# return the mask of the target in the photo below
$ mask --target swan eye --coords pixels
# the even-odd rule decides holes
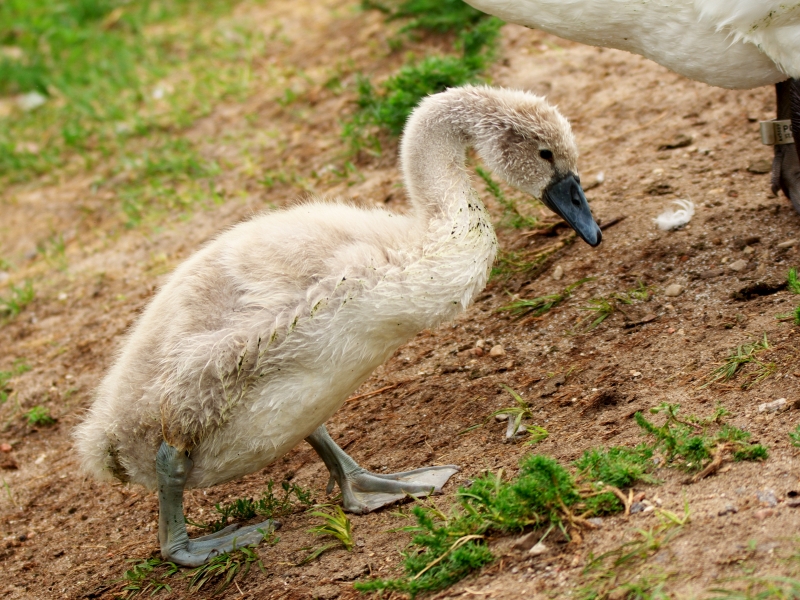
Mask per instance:
[[[554,157],[552,151],[548,149],[543,149],[539,151],[539,156],[543,159],[551,163],[554,161]]]

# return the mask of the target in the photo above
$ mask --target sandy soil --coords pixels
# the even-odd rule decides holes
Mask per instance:
[[[572,122],[580,145],[583,182],[604,181],[586,192],[600,221],[626,217],[607,231],[600,248],[568,243],[534,276],[523,273],[493,280],[472,308],[452,325],[421,333],[380,368],[357,394],[391,388],[347,403],[329,424],[332,435],[366,468],[390,471],[450,462],[463,466],[438,503],[447,507],[458,485],[487,469],[513,473],[528,447],[502,443],[503,423],[456,435],[512,402],[500,383],[518,390],[534,407],[536,421],[551,433],[536,449],[567,464],[590,447],[637,444],[642,438],[631,416],[666,401],[680,403],[684,412],[708,417],[718,403],[731,412],[730,422],[750,432],[771,451],[766,463],[729,463],[716,475],[689,485],[684,473],[661,468],[662,485],[636,488],[676,513],[688,504],[692,523],[649,561],[668,576],[666,587],[674,597],[700,597],[732,576],[794,573],[800,512],[790,501],[800,489],[800,463],[786,433],[800,423],[798,409],[767,415],[757,412],[758,404],[786,397],[791,408],[800,398],[800,328],[775,318],[798,303],[786,290],[769,288],[800,262],[800,246],[778,247],[784,241],[800,238],[800,219],[786,199],[769,193],[769,175],[750,172],[771,155],[758,141],[756,120],[774,117],[773,90],[728,91],[690,82],[646,60],[619,52],[585,47],[515,26],[506,26],[493,83],[546,94]],[[385,204],[403,211],[394,143],[379,158],[360,156],[356,181],[308,177],[341,159],[338,121],[352,108],[352,86],[340,95],[323,86],[334,67],[351,59],[343,80],[356,68],[380,77],[403,62],[403,54],[390,52],[381,15],[357,12],[351,2],[308,3],[296,0],[271,2],[268,8],[241,6],[240,16],[282,28],[283,42],[270,45],[263,64],[295,64],[306,73],[299,101],[285,108],[274,101],[284,90],[264,87],[242,104],[221,105],[190,131],[209,157],[224,157],[243,142],[257,147],[258,169],[296,171],[302,184],[285,183],[266,189],[236,167],[222,182],[227,202],[167,219],[160,229],[121,229],[113,186],[94,190],[90,173],[33,182],[4,190],[1,254],[21,262],[15,280],[36,276],[37,298],[18,318],[0,328],[0,371],[22,357],[33,369],[11,380],[12,398],[0,408],[0,441],[13,447],[0,455],[4,489],[0,495],[2,577],[0,592],[6,598],[111,598],[119,595],[128,559],[157,556],[155,496],[140,489],[95,482],[81,474],[69,438],[123,335],[169,270],[216,232],[267,206],[282,206],[310,192]],[[398,574],[407,535],[387,531],[405,523],[389,510],[351,518],[358,545],[352,553],[337,548],[305,567],[292,566],[320,541],[307,531],[315,519],[300,511],[284,519],[279,544],[257,548],[268,575],[255,571],[222,594],[232,598],[352,598],[354,579]],[[608,517],[579,543],[555,544],[546,555],[532,557],[505,539],[491,540],[499,561],[435,597],[563,597],[587,583],[581,572],[589,558],[631,539],[634,529],[655,526],[655,515]],[[261,494],[267,480],[292,480],[325,500],[326,471],[310,447],[303,445],[265,470],[224,486],[186,493],[188,518],[206,519],[217,501]],[[745,390],[739,379],[701,389],[709,372],[736,346],[767,334],[772,348],[763,358],[776,364],[773,375]],[[577,324],[590,298],[631,289],[640,280],[653,287],[653,300],[630,310],[657,317],[638,326],[618,312],[590,333]],[[582,277],[594,277],[572,299],[540,319],[517,321],[498,311],[512,293],[528,298],[556,291]],[[678,197],[694,200],[698,209],[690,226],[673,233],[658,232],[651,220]],[[559,227],[549,237],[505,228],[498,232],[504,248],[533,254],[569,235]],[[68,269],[60,270],[41,258],[23,258],[54,230],[66,232]],[[54,427],[31,428],[20,413],[41,403],[59,420]],[[470,351],[480,339],[488,347],[501,344],[506,355],[493,359]],[[688,147],[658,150],[681,135],[693,138]],[[169,598],[189,597],[185,583],[177,579]],[[735,292],[759,282],[762,291],[737,300]],[[768,508],[758,497],[772,490],[778,505]],[[499,207],[478,183],[487,205],[500,219]],[[663,295],[671,283],[685,287],[677,298]],[[557,266],[564,272],[561,282],[551,278]],[[731,503],[739,511],[718,516]],[[191,597],[211,597],[210,587]],[[274,132],[265,142],[258,131]]]

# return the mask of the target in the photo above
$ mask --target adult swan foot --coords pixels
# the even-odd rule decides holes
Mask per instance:
[[[791,120],[794,142],[774,145],[774,156],[772,168],[772,192],[777,194],[780,189],[791,201],[796,211],[800,214],[800,162],[797,155],[800,150],[800,80],[790,79],[776,84],[777,106],[777,120]]]
[[[279,523],[272,520],[241,528],[237,525],[232,525],[212,534],[191,540],[186,531],[183,507],[183,492],[188,476],[192,469],[193,463],[187,455],[163,441],[156,456],[156,469],[158,484],[159,512],[159,530],[158,534],[162,557],[166,560],[188,567],[195,567],[204,564],[216,556],[241,547],[259,543],[267,533],[279,527]]]
[[[329,495],[337,482],[342,492],[343,507],[346,511],[358,514],[370,512],[410,495],[418,497],[439,492],[452,475],[459,471],[458,467],[453,465],[429,467],[391,474],[377,474],[371,473],[361,467],[334,442],[324,425],[320,425],[306,440],[323,460],[330,473],[330,477],[326,491]]]

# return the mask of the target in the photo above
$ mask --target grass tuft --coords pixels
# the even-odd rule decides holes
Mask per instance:
[[[768,363],[763,362],[758,359],[758,354],[771,349],[765,332],[763,338],[754,342],[740,345],[730,353],[723,363],[709,374],[706,383],[700,387],[704,388],[716,383],[729,381],[744,370],[745,366],[752,365],[747,374],[744,381],[741,385],[742,389],[746,389],[767,378],[777,370],[776,364],[772,362]]]
[[[354,585],[360,591],[396,591],[408,594],[413,597],[420,593],[440,590],[454,583],[473,571],[493,561],[494,557],[485,542],[492,533],[520,532],[526,527],[559,528],[568,536],[566,529],[577,526],[578,520],[569,509],[581,499],[571,474],[552,458],[532,454],[521,461],[519,474],[513,481],[502,481],[502,473],[484,475],[458,492],[459,503],[447,515],[437,509],[418,505],[411,509],[418,523],[405,529],[414,533],[409,549],[404,554],[404,576],[397,579],[377,579],[367,582],[359,582]]]
[[[542,316],[566,300],[570,298],[573,291],[585,283],[594,279],[592,278],[583,278],[567,286],[560,292],[549,294],[531,299],[521,299],[513,302],[498,309],[500,311],[507,311],[520,318],[525,316],[538,317]]]
[[[21,286],[9,285],[10,295],[6,297],[0,296],[0,316],[4,316],[8,318],[13,318],[20,314],[23,309],[33,301],[35,294],[32,282],[26,279],[25,284]]]
[[[644,302],[649,300],[650,294],[648,287],[641,280],[634,289],[621,293],[614,293],[608,296],[594,298],[589,301],[589,306],[583,307],[580,310],[589,311],[595,313],[595,317],[588,326],[586,330],[592,330],[597,327],[610,316],[618,311],[625,314],[625,310],[621,307],[624,305],[630,305],[637,301]]]
[[[151,596],[163,591],[170,593],[173,589],[166,580],[178,573],[179,568],[175,563],[164,561],[159,558],[148,558],[134,565],[124,573],[123,577],[116,582],[123,581],[127,584],[122,588],[123,596],[126,599],[149,592]],[[129,559],[129,562],[134,562],[140,559]]]
[[[8,399],[9,395],[12,390],[9,385],[10,380],[16,376],[31,370],[31,366],[26,363],[24,359],[17,359],[13,364],[10,371],[0,371],[0,404],[5,403]]]
[[[442,2],[431,0],[408,0],[395,9],[372,2],[364,4],[370,8],[378,8],[388,14],[387,19],[410,19],[401,32],[413,30],[425,30],[441,33],[456,33],[455,49],[459,54],[428,56],[407,65],[376,88],[366,77],[359,77],[358,85],[357,111],[343,127],[343,137],[348,140],[353,152],[369,146],[376,151],[380,149],[375,130],[384,129],[394,136],[399,136],[410,113],[425,96],[443,91],[448,88],[480,81],[480,76],[494,59],[495,50],[502,22],[468,7],[458,0],[446,0]]]
[[[191,525],[216,532],[227,526],[230,521],[247,520],[259,516],[271,519],[290,514],[293,510],[292,497],[296,498],[299,503],[305,506],[312,506],[311,492],[286,481],[282,481],[283,496],[279,497],[274,493],[274,482],[270,479],[267,483],[267,488],[259,499],[245,498],[239,498],[225,504],[217,503],[213,509],[221,516],[217,520],[206,523],[197,523],[188,521]]]
[[[788,288],[790,292],[796,295],[800,295],[800,277],[798,276],[798,272],[796,268],[792,268],[788,274]],[[793,320],[796,325],[800,325],[800,305],[798,305],[792,313]]]
[[[27,420],[29,425],[34,426],[49,426],[55,424],[56,419],[52,417],[48,409],[40,405],[37,405],[32,408],[24,415]]]
[[[200,591],[206,584],[216,582],[216,587],[213,592],[214,596],[220,594],[238,577],[245,579],[254,563],[266,577],[267,573],[259,556],[251,547],[242,547],[232,552],[222,554],[211,559],[206,563],[192,570],[187,574],[189,578],[189,591],[195,593]]]
[[[767,449],[761,444],[753,444],[749,442],[750,434],[738,428],[723,422],[723,417],[729,413],[723,408],[718,408],[711,419],[699,419],[693,416],[685,418],[679,415],[680,404],[663,403],[649,411],[654,414],[664,413],[666,417],[664,425],[658,426],[649,421],[638,411],[634,416],[636,422],[646,433],[655,437],[654,450],[662,450],[667,464],[690,472],[703,471],[714,465],[719,466],[726,455],[731,455],[735,461],[748,460],[765,460],[768,455]]]

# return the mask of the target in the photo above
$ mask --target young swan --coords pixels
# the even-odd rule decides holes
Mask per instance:
[[[576,176],[577,149],[568,122],[541,98],[524,92],[465,86],[426,98],[409,119],[401,149],[402,165],[412,207],[408,215],[331,203],[313,202],[262,215],[226,231],[177,268],[135,325],[115,363],[99,387],[94,405],[75,433],[84,468],[100,478],[114,477],[159,490],[159,538],[163,558],[187,566],[200,565],[219,553],[259,541],[271,522],[190,540],[185,530],[182,499],[184,488],[212,486],[261,469],[305,439],[312,445],[330,470],[329,492],[338,482],[347,511],[367,512],[403,497],[439,491],[458,467],[442,466],[389,475],[371,474],[360,467],[331,440],[323,424],[355,389],[402,344],[418,332],[455,318],[485,286],[497,244],[488,214],[472,188],[464,165],[466,146],[473,145],[489,167],[516,186],[543,200],[594,246],[602,239]]]

